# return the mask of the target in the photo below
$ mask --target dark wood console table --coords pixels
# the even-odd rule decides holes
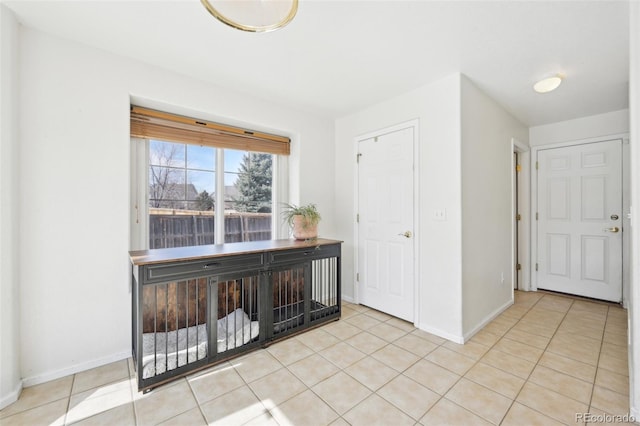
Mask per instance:
[[[138,390],[144,391],[172,379],[269,344],[273,341],[340,317],[340,273],[341,241],[318,239],[308,241],[286,240],[274,240],[139,251],[129,252],[132,268],[132,352],[137,374]]]

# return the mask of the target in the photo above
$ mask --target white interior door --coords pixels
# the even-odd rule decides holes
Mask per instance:
[[[408,127],[359,142],[358,151],[359,156],[358,169],[358,298],[360,303],[409,321],[414,322],[414,178],[413,172],[414,156],[414,127]]]
[[[538,264],[537,287],[567,293],[616,302],[621,302],[622,295],[622,140],[614,140],[538,151]]]

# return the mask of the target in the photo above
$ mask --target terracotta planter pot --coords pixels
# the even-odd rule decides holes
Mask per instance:
[[[301,215],[295,215],[293,219],[293,235],[295,239],[300,240],[304,240],[308,239],[317,238],[318,234],[317,227],[318,227],[317,223],[315,224],[311,224],[307,221],[305,217]]]

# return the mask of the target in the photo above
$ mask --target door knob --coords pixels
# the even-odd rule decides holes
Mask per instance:
[[[615,233],[619,232],[620,229],[617,227],[612,227],[610,228],[606,228],[605,227],[604,232],[608,232]]]
[[[412,236],[412,235],[411,231],[405,231],[404,233],[400,233],[397,235],[402,236],[403,236],[407,238],[411,238]]]

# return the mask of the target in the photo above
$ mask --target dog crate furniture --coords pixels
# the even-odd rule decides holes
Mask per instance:
[[[274,341],[329,321],[338,319],[340,315],[340,271],[341,241],[318,239],[309,241],[287,240],[275,240],[136,251],[129,252],[132,268],[132,353],[137,376],[139,391],[146,391],[164,382],[257,348],[266,346]]]

